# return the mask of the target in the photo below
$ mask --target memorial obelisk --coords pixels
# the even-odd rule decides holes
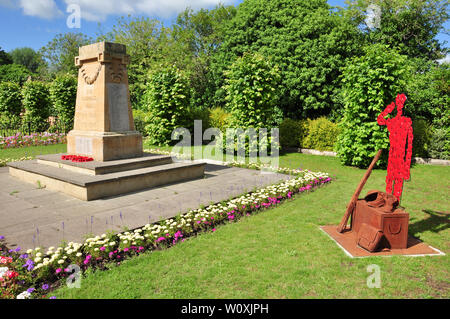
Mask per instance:
[[[130,100],[130,96],[128,84],[127,65],[130,59],[126,52],[126,47],[121,44],[105,42],[99,42],[79,48],[79,55],[75,59],[75,65],[79,67],[77,96],[75,112],[74,129],[67,134],[67,153],[71,155],[79,155],[92,157],[96,161],[108,161],[142,156],[142,135],[135,130]]]

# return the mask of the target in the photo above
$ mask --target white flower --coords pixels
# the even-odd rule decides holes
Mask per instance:
[[[31,295],[32,294],[27,291],[22,292],[21,294],[17,295],[16,299],[29,299]]]
[[[61,260],[58,260],[58,264],[63,264],[65,261],[63,259],[59,259]]]
[[[37,263],[41,261],[42,259],[39,257],[38,257],[34,259],[34,262]]]
[[[76,257],[81,257],[82,256],[82,252],[81,254],[80,252],[76,254]]]
[[[0,278],[3,277],[4,274],[9,270],[8,267],[0,267]]]

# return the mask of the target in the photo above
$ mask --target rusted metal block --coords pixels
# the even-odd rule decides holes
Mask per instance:
[[[354,213],[352,217],[352,230],[357,234],[357,244],[370,251],[386,249],[403,249],[407,248],[408,232],[409,214],[400,208],[397,208],[398,202],[394,196],[383,192],[373,191],[369,191],[366,197],[357,201]]]

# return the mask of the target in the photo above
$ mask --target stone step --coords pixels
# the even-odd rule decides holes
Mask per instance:
[[[154,166],[173,163],[171,157],[167,155],[145,153],[142,157],[131,158],[127,159],[108,161],[102,162],[98,161],[84,162],[73,162],[69,160],[62,160],[60,156],[68,154],[53,154],[36,156],[38,163],[47,165],[59,168],[63,168],[74,172],[92,175],[100,175],[131,170]]]
[[[90,175],[69,170],[62,167],[55,167],[48,165],[38,163],[38,159],[37,160],[24,161],[8,163],[10,175],[18,178],[23,181],[34,184],[38,187],[45,187],[50,190],[59,191],[80,199],[87,201],[131,192],[154,187],[203,177],[206,163],[179,162],[112,173],[99,175]]]

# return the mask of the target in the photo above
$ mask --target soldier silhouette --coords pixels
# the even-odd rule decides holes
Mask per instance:
[[[378,116],[377,121],[379,125],[386,125],[389,132],[389,137],[390,145],[386,181],[386,193],[391,194],[393,188],[393,194],[398,200],[400,202],[404,180],[410,180],[410,168],[412,152],[413,131],[412,126],[412,120],[408,117],[402,116],[402,110],[407,97],[403,94],[398,94],[395,101],[388,105],[384,111]],[[393,111],[396,105],[397,107],[397,114],[394,118],[386,119],[384,117]],[[406,157],[405,154],[405,148],[407,142]]]

